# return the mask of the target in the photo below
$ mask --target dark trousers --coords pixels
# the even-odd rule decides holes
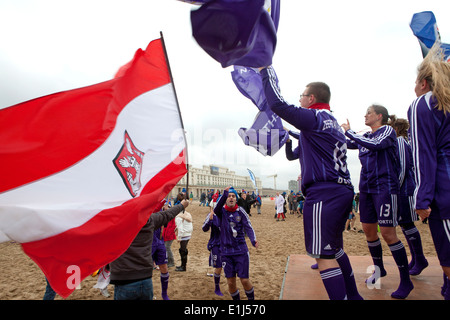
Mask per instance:
[[[182,267],[186,267],[188,254],[187,243],[188,245],[189,240],[181,240],[180,243],[180,247],[179,251],[181,260],[181,265]]]

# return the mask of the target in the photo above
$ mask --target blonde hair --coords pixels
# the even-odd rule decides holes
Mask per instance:
[[[437,109],[445,113],[450,112],[450,63],[444,61],[444,52],[437,41],[430,50],[418,68],[417,80],[421,81],[425,79],[429,85],[433,95],[437,100],[438,105]]]

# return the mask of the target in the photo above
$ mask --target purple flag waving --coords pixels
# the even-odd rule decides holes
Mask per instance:
[[[444,50],[445,60],[450,62],[450,44],[440,43],[441,39],[439,31],[434,14],[430,11],[426,11],[414,14],[410,24],[410,26],[414,34],[418,38],[422,51],[423,56],[424,58],[437,40],[440,44],[441,48]]]
[[[231,73],[233,80],[240,92],[254,103],[260,111],[266,110],[268,106],[267,102],[262,86],[262,82],[261,77],[258,72],[253,69],[242,66],[234,66],[234,69]]]
[[[232,78],[240,92],[254,103],[259,110],[251,129],[240,128],[239,134],[245,144],[253,147],[264,155],[272,156],[283,146],[288,138],[288,134],[283,128],[281,119],[269,109],[262,87],[262,81],[258,73],[253,68],[271,65],[276,45],[280,11],[280,0],[205,0],[193,2],[203,2],[200,8],[191,12],[191,20],[193,35],[200,47],[224,67],[235,65],[232,74]]]
[[[265,156],[272,156],[284,145],[289,136],[288,132],[284,130],[281,119],[276,114],[272,112],[268,105],[262,86],[262,80],[257,71],[253,69],[240,66],[234,66],[234,71],[231,73],[233,81],[241,93],[252,101],[260,111],[257,115],[251,128],[240,128],[238,132],[241,138],[245,144],[251,146]]]
[[[191,20],[193,35],[199,45],[212,57],[226,67],[233,65],[238,65],[252,67],[259,67],[271,65],[277,39],[276,34],[278,28],[280,0],[212,0],[206,2],[198,9],[191,12]]]

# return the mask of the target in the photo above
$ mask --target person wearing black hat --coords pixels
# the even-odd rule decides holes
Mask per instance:
[[[251,205],[252,205],[258,201],[256,199],[250,200],[247,196],[247,194],[244,190],[241,194],[241,197],[238,198],[238,205],[244,209],[249,216],[251,216],[250,209],[251,211]]]

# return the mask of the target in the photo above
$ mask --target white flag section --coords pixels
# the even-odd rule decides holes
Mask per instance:
[[[117,77],[107,82],[92,86],[59,93],[22,103],[0,111],[0,199],[0,241],[14,240],[21,243],[25,253],[39,265],[54,290],[65,299],[85,277],[117,258],[126,250],[136,235],[162,200],[186,173],[186,145],[183,127],[161,39],[151,42],[145,51],[138,50],[133,60],[121,69]]]

